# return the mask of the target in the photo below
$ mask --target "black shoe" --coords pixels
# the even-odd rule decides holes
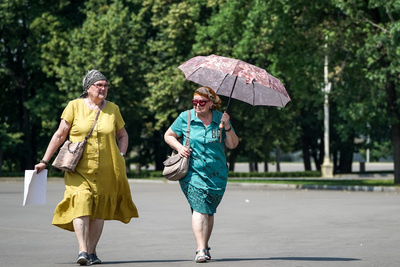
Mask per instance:
[[[88,257],[89,257],[90,265],[99,264],[100,264],[103,262],[97,257],[96,253],[92,253],[94,254],[89,254]]]
[[[89,263],[89,257],[87,253],[88,252],[81,252],[78,256],[77,260],[76,262],[81,265],[88,265]]]

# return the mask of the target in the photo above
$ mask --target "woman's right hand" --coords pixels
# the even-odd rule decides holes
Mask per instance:
[[[182,157],[189,157],[190,155],[191,149],[186,148],[185,146],[181,145],[181,146],[178,151],[178,154]]]
[[[44,163],[39,163],[35,165],[34,168],[37,172],[38,175],[40,172],[46,168],[46,164]]]
[[[182,157],[189,157],[191,153],[192,150],[187,148],[178,141],[179,136],[169,128],[168,129],[164,135],[164,139],[167,144],[173,149],[177,151],[181,158]]]

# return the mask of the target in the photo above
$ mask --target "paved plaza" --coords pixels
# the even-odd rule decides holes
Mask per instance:
[[[206,266],[288,266],[292,267],[305,266],[400,266],[400,192],[353,192],[333,190],[316,190],[278,189],[257,185],[229,184],[224,198],[216,214],[214,232],[210,243],[212,259]],[[141,217],[126,225],[115,221],[107,221],[98,248],[98,255],[105,266],[197,266],[193,261],[196,247],[191,230],[190,210],[177,182],[129,180],[134,201],[138,208]],[[23,181],[0,180],[0,266],[79,266],[74,262],[77,255],[77,243],[74,233],[65,231],[51,225],[54,208],[63,196],[64,185],[62,179],[50,179],[47,184],[47,205],[22,206],[23,196]]]

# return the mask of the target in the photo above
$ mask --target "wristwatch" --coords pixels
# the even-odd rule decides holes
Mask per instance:
[[[120,152],[121,156],[125,158],[126,156],[124,153]]]

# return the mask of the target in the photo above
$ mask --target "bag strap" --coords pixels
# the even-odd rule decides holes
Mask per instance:
[[[190,143],[189,139],[190,135],[190,128],[191,116],[191,112],[192,111],[188,110],[188,118],[187,125],[186,138],[185,147],[188,148],[190,147]]]
[[[95,125],[97,122],[99,116],[100,110],[97,112],[97,114],[91,129],[87,136],[85,137],[85,141],[87,141],[91,135],[94,129]]]

